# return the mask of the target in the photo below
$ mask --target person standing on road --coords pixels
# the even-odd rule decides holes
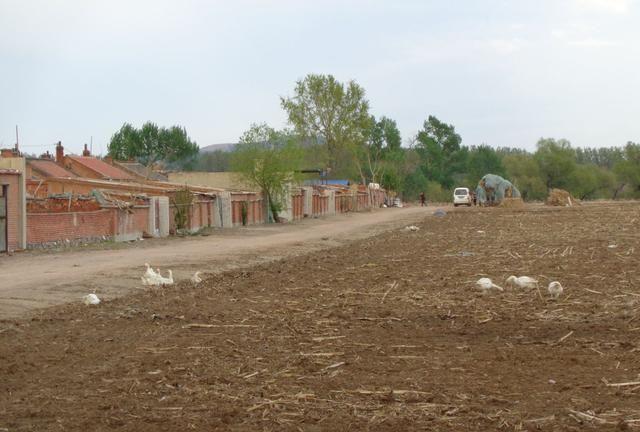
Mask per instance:
[[[421,206],[425,206],[425,199],[426,201],[425,193],[423,192],[421,192],[419,196],[420,198]]]

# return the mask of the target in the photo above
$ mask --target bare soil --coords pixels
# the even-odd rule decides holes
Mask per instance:
[[[540,206],[517,209],[457,209],[442,217],[427,216],[414,232],[398,229],[331,249],[208,276],[198,287],[185,282],[166,288],[140,292],[90,307],[75,303],[37,311],[31,318],[0,321],[0,430],[17,431],[69,430],[172,431],[180,430],[269,431],[380,431],[425,430],[452,431],[525,430],[529,431],[636,430],[640,427],[640,209],[635,203],[556,208]],[[534,276],[540,280],[541,290],[510,289],[482,294],[473,285],[483,275],[502,285],[510,274]],[[566,290],[559,300],[550,300],[545,287],[551,279],[561,281]]]

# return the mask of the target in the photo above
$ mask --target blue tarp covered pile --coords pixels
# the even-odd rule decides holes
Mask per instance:
[[[501,203],[504,198],[520,198],[521,196],[519,190],[509,181],[497,175],[491,174],[486,174],[479,182],[476,191],[477,203],[480,205],[497,205]]]

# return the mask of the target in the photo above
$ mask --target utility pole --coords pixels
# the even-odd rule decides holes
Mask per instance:
[[[18,129],[18,125],[16,125],[16,136],[15,151],[18,152],[19,152],[19,138]]]

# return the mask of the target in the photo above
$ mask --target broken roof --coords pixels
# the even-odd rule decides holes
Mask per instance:
[[[28,159],[27,164],[33,169],[41,173],[47,177],[76,177],[76,175],[60,166],[56,162],[52,160],[40,159]]]
[[[123,180],[135,180],[134,176],[128,173],[123,170],[108,164],[101,160],[94,157],[86,156],[67,156],[67,157],[97,173],[106,179]]]

